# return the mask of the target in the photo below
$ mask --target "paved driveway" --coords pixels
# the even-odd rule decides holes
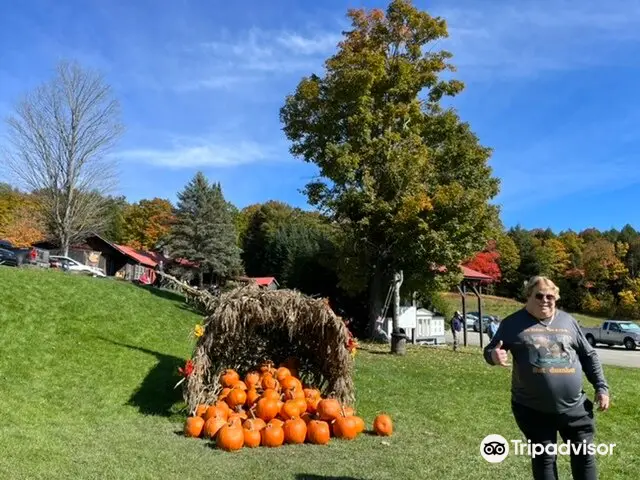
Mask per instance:
[[[640,349],[630,351],[621,346],[609,347],[600,345],[595,348],[602,364],[627,367],[640,368]],[[467,331],[467,344],[471,346],[479,346],[479,334],[471,329]],[[446,333],[446,339],[449,344],[453,344],[453,338],[449,330]],[[483,346],[485,346],[490,342],[488,337],[485,333],[483,336]],[[459,337],[459,344],[463,346],[463,336],[464,332],[460,332]]]

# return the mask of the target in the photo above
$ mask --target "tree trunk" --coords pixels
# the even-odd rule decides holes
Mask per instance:
[[[199,272],[199,288],[202,289],[204,284],[204,278],[203,280],[204,274],[204,273],[202,269],[200,269]]]
[[[63,233],[60,237],[60,247],[62,256],[68,256],[69,254],[70,243],[69,236],[64,234]]]

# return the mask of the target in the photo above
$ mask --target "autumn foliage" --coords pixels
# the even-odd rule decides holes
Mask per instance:
[[[167,199],[155,198],[150,200],[144,199],[139,202],[126,206],[123,214],[124,218],[123,237],[120,241],[124,244],[133,248],[150,250],[154,249],[160,240],[166,237],[169,233],[174,220],[173,209],[172,205]]]
[[[475,255],[470,261],[465,264],[467,267],[490,276],[494,281],[500,281],[502,275],[500,268],[497,262],[500,256],[498,252],[492,252],[484,251]]]
[[[26,247],[37,241],[42,240],[45,235],[44,223],[42,217],[36,198],[32,195],[17,191],[3,185],[0,189],[0,238],[9,241],[16,246],[21,247]]]

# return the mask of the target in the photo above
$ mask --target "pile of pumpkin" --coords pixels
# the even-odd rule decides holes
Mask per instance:
[[[213,405],[198,405],[194,415],[187,418],[184,427],[184,434],[189,437],[197,437],[213,440],[219,449],[233,451],[243,448],[268,447],[278,447],[284,444],[308,444],[327,445],[332,437],[348,440],[354,439],[365,430],[365,421],[354,413],[353,408],[343,405],[336,398],[323,397],[319,390],[303,385],[298,377],[295,363],[287,362],[277,368],[271,363],[265,363],[255,370],[248,372],[242,379],[236,371],[229,369],[223,372],[220,379],[223,389]],[[393,431],[392,419],[386,414],[379,414],[374,418],[373,431],[376,435],[389,436]]]

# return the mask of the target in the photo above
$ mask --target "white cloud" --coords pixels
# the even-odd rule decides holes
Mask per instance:
[[[265,145],[250,141],[224,142],[212,140],[183,138],[174,140],[172,147],[164,148],[143,148],[126,150],[118,152],[116,156],[123,160],[144,163],[162,167],[179,168],[210,167],[232,167],[267,161],[276,161],[280,159],[277,149],[270,145]]]
[[[309,55],[330,53],[336,49],[338,44],[341,40],[342,36],[337,34],[327,33],[316,34],[310,37],[306,37],[297,33],[287,32],[281,32],[276,38],[277,43],[281,45],[295,54],[302,55]]]
[[[217,38],[204,42],[197,48],[188,49],[202,67],[196,80],[189,82],[190,88],[209,88],[214,89],[229,86],[230,82],[219,79],[232,79],[235,84],[260,81],[268,76],[294,74],[294,73],[307,74],[322,68],[325,59],[335,51],[342,35],[331,32],[310,32],[272,31],[254,28],[240,35],[233,36],[222,34]]]
[[[640,3],[636,0],[612,0],[608,3],[594,0],[576,1],[559,1],[523,0],[516,3],[508,1],[482,2],[469,3],[468,8],[432,10],[432,15],[440,15],[447,20],[450,36],[438,45],[455,53],[452,61],[466,75],[486,79],[508,76],[528,76],[546,72],[565,71],[588,67],[639,63],[640,58],[629,54],[637,49],[640,39]]]

